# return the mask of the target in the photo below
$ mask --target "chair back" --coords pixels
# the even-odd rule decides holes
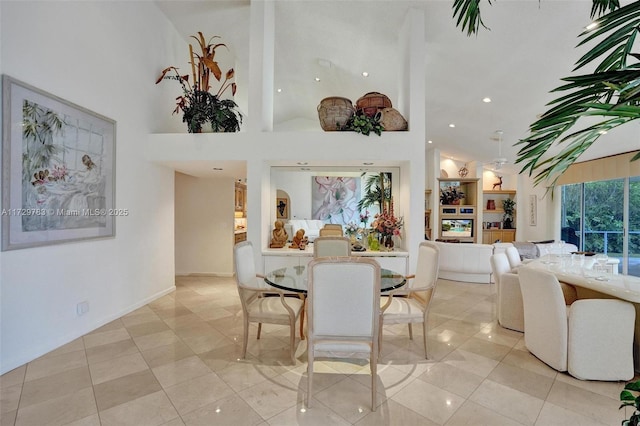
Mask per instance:
[[[426,287],[434,287],[437,281],[439,269],[439,248],[435,243],[428,241],[423,241],[418,248],[418,256],[415,275],[414,279],[408,281],[408,288],[417,287],[423,288]]]
[[[568,332],[567,309],[559,281],[552,273],[530,267],[521,267],[518,273],[523,300],[524,314],[524,329],[525,345],[530,352],[556,370],[567,371]]]
[[[254,260],[254,252],[252,243],[248,241],[238,243],[234,247],[234,257],[235,277],[238,284],[247,287],[256,287],[256,272]]]
[[[522,262],[519,251],[516,247],[508,247],[505,252],[511,269],[513,269],[521,265],[523,263]]]
[[[490,258],[491,267],[495,284],[499,287],[500,279],[502,275],[509,272],[511,268],[507,255],[504,253],[495,253]]]
[[[351,244],[349,238],[340,236],[320,236],[315,239],[313,243],[314,251],[314,257],[349,256],[351,253]]]
[[[377,342],[379,322],[380,298],[380,284],[381,276],[379,264],[373,259],[350,257],[316,258],[309,263],[308,276],[307,310],[309,323],[309,345],[316,339],[351,338],[356,341],[369,340]]]
[[[319,236],[340,236],[340,237],[344,235],[342,225],[336,224],[325,224],[324,227],[319,230]]]

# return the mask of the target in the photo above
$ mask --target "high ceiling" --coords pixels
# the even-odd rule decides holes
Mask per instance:
[[[361,0],[318,1],[275,1],[275,58],[274,89],[282,89],[274,94],[274,130],[320,130],[316,107],[323,98],[330,96],[344,96],[354,101],[367,92],[382,92],[394,100],[398,99],[398,84],[401,68],[398,35],[407,14],[413,9],[423,10],[425,15],[426,107],[426,138],[445,156],[462,162],[473,161],[489,163],[499,155],[498,130],[503,130],[501,155],[513,163],[518,149],[512,145],[527,134],[528,127],[545,109],[545,104],[555,97],[548,92],[561,84],[561,78],[572,74],[573,64],[587,48],[577,49],[578,35],[589,22],[591,1],[526,0],[494,2],[493,7],[483,2],[482,17],[489,30],[482,30],[479,35],[468,37],[456,28],[451,9],[452,1],[365,1]],[[156,1],[161,9],[185,38],[201,30],[206,36],[220,35],[235,56],[236,78],[239,89],[235,99],[245,110],[248,85],[250,21],[249,0],[230,1]],[[583,156],[583,160],[640,149],[640,123],[633,123],[602,136]],[[505,165],[506,170],[518,171],[519,166]],[[369,77],[362,77],[362,71],[368,71]],[[491,98],[491,103],[482,102],[485,97]]]

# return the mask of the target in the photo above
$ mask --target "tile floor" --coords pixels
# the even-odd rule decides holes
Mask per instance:
[[[173,425],[492,425],[619,425],[625,414],[619,407],[618,397],[624,383],[582,382],[550,369],[527,352],[521,334],[497,326],[491,286],[439,280],[430,315],[429,360],[423,358],[420,327],[415,327],[415,341],[409,341],[406,326],[385,327],[382,354],[379,367],[378,411],[370,412],[370,380],[367,362],[315,362],[313,407],[305,410],[306,368],[304,342],[298,344],[296,365],[291,365],[288,356],[288,328],[265,324],[262,339],[258,341],[252,325],[248,358],[240,361],[242,313],[234,281],[228,278],[178,277],[176,291],[0,377],[0,425]]]

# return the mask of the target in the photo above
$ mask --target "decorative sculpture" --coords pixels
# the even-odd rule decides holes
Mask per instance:
[[[284,228],[284,223],[280,220],[276,220],[274,224],[274,229],[272,232],[272,237],[270,245],[270,248],[281,248],[285,246],[288,238],[288,234]]]
[[[298,248],[302,250],[305,248],[308,242],[308,238],[304,236],[305,232],[305,230],[303,229],[299,229],[296,233],[293,239],[293,243],[288,247],[291,248]]]
[[[502,190],[502,181],[503,177],[501,176],[496,175],[496,177],[498,180],[498,182],[494,183],[493,186],[492,190],[496,190],[496,188],[496,187],[498,188],[497,190],[500,191]]]

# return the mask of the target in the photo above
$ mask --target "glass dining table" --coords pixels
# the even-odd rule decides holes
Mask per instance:
[[[289,291],[306,295],[307,291],[307,278],[308,274],[306,266],[291,266],[276,269],[265,274],[264,280],[266,284],[285,291]],[[381,269],[381,292],[386,292],[404,286],[407,278],[403,275],[394,271],[386,269]]]
[[[276,269],[265,274],[264,281],[266,284],[281,290],[297,293],[304,300],[308,291],[307,280],[308,272],[306,266],[290,266]],[[406,284],[406,276],[391,270],[381,268],[381,293],[387,292],[401,287]],[[301,339],[304,339],[304,311],[300,319],[300,333]]]

